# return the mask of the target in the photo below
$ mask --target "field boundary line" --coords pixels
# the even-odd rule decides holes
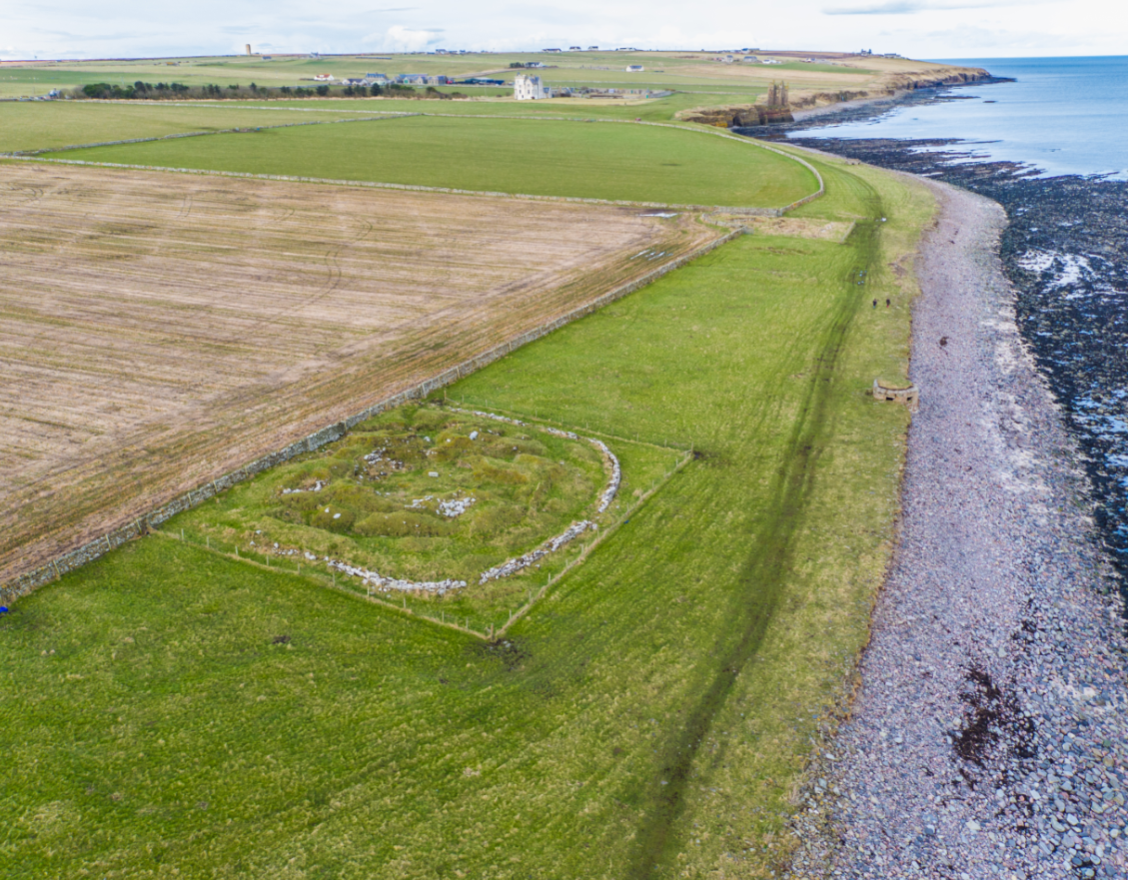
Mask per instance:
[[[342,438],[349,429],[378,414],[411,401],[421,399],[506,356],[515,350],[640,289],[690,262],[747,233],[747,229],[739,228],[706,243],[547,322],[369,406],[359,412],[292,443],[278,451],[259,458],[236,470],[209,480],[144,514],[130,517],[126,524],[102,534],[75,549],[55,557],[0,587],[0,604],[11,604],[18,597],[26,595],[122,545],[153,530],[176,514],[195,507],[234,485],[277,465]]]
[[[488,641],[489,637],[487,633],[471,629],[456,622],[457,618],[453,616],[450,621],[418,613],[414,609],[392,603],[373,595],[365,595],[338,584],[332,578],[326,578],[322,573],[310,566],[311,574],[304,574],[299,570],[292,570],[281,565],[274,566],[260,562],[252,557],[232,553],[158,530],[153,532],[153,536],[189,546],[199,551],[223,558],[228,561],[246,565],[274,574],[281,573],[338,593],[358,601],[377,605],[406,617],[454,630]]]
[[[250,104],[238,103],[236,99],[222,99],[210,101],[205,99],[173,100],[158,99],[151,101],[147,99],[141,100],[92,99],[82,98],[81,104],[104,104],[128,106],[179,107],[193,107],[211,109],[219,108],[269,111],[273,110],[299,112],[337,112],[412,115],[422,115],[418,113],[399,110],[381,110],[363,109],[349,110],[333,107],[269,107]],[[283,103],[310,100],[303,98],[257,98],[249,101],[265,101]]]
[[[457,399],[444,397],[444,404],[452,404],[472,410],[477,409],[483,409],[512,418],[522,419],[532,424],[537,424],[577,432],[581,429],[578,426],[513,411],[503,409],[487,404],[473,404]],[[692,444],[686,447],[659,443],[611,434],[584,426],[582,430],[586,434],[619,442],[631,443],[660,450],[681,452],[692,451]]]
[[[609,200],[592,198],[469,190],[421,185],[267,174],[158,166],[52,158],[40,155],[3,154],[0,158],[19,161],[190,174],[205,176],[357,187],[398,191],[425,192],[503,199],[512,199],[547,202],[602,205],[606,206],[672,209],[683,212],[698,211],[720,211],[743,216],[781,217],[787,208],[728,207],[724,206],[679,204],[623,200]],[[328,123],[299,123],[304,126]],[[338,120],[342,122],[365,121],[361,120]]]

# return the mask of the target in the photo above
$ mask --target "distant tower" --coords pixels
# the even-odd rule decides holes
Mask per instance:
[[[246,53],[248,56],[252,55],[251,46],[250,44],[246,44]]]
[[[781,84],[779,105],[785,107],[789,105],[789,95],[788,93],[789,89],[788,84],[785,82]]]

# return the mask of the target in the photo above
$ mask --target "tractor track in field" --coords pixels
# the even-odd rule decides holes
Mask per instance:
[[[826,434],[829,402],[835,390],[834,374],[851,325],[865,298],[857,294],[854,271],[842,281],[848,292],[842,296],[805,391],[782,464],[775,477],[771,495],[773,501],[761,521],[763,528],[757,530],[757,547],[748,558],[740,578],[744,586],[737,599],[742,605],[733,612],[735,639],[720,660],[712,679],[686,714],[686,720],[668,741],[658,775],[650,784],[649,805],[636,837],[636,849],[627,876],[635,880],[650,880],[673,855],[678,842],[673,830],[685,807],[687,788],[701,747],[738,678],[758,652],[781,598],[783,577],[791,563],[791,552],[798,517],[809,500]],[[858,222],[851,236],[858,246],[859,261],[868,272],[874,263],[881,205],[876,193],[867,186],[871,220]]]

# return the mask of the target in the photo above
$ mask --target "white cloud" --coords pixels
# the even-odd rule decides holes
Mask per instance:
[[[926,12],[942,12],[959,10],[996,8],[1001,6],[1030,5],[1028,0],[960,0],[888,0],[885,2],[863,6],[845,7],[833,7],[822,10],[825,15],[902,15]]]
[[[399,25],[393,25],[382,35],[373,34],[363,38],[363,42],[378,45],[381,50],[392,51],[417,51],[425,49],[436,44],[442,40],[443,34],[443,28],[421,29],[415,29]]]
[[[573,0],[567,5],[509,3],[485,8],[460,0],[436,0],[424,7],[375,7],[372,0],[338,0],[317,12],[299,0],[273,0],[271,7],[249,0],[193,0],[192,4],[153,5],[149,0],[126,0],[95,11],[77,0],[48,0],[50,7],[18,2],[3,14],[6,47],[1,57],[110,57],[223,54],[241,50],[245,42],[277,52],[415,51],[436,48],[536,51],[550,46],[588,45],[697,50],[757,46],[764,49],[855,50],[864,46],[878,52],[894,51],[912,57],[949,57],[970,50],[989,57],[1025,54],[1116,54],[1128,41],[1128,18],[1109,15],[1108,0],[790,0],[785,4],[749,3],[745,0],[716,0],[704,5],[666,0]],[[873,27],[874,18],[903,25],[886,37]],[[1039,28],[1038,36],[1021,31],[1025,25]]]

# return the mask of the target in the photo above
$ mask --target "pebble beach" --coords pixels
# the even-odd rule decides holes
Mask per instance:
[[[1128,878],[1128,652],[1120,594],[1096,537],[1091,496],[1077,446],[1064,429],[1061,413],[1015,325],[1015,295],[997,254],[1007,216],[997,202],[936,181],[927,181],[941,204],[938,222],[923,240],[917,267],[922,293],[914,308],[911,377],[923,396],[909,433],[898,547],[876,605],[850,716],[816,754],[793,829],[801,841],[790,870],[793,878]]]

